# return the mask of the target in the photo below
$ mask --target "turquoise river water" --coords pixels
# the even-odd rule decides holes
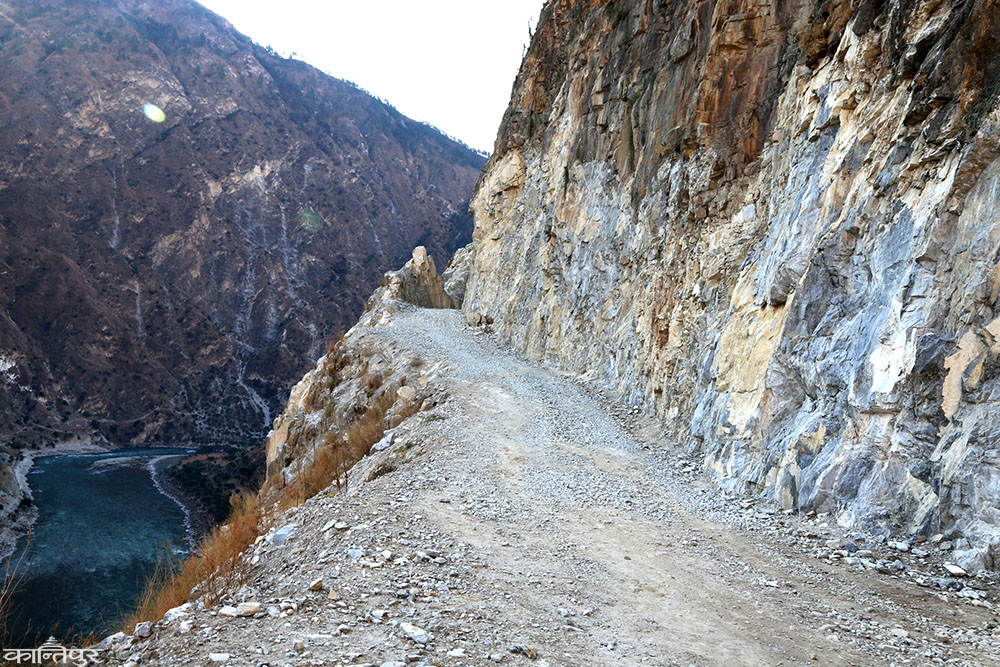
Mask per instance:
[[[152,461],[159,456],[183,454],[191,450],[163,449],[122,450],[99,454],[53,456],[36,458],[28,477],[39,515],[29,539],[22,539],[8,563],[13,563],[23,553],[12,619],[7,623],[14,646],[36,646],[51,635],[63,641],[79,635],[108,633],[135,600],[145,579],[166,552],[185,552],[185,515],[181,506],[158,489],[151,474]]]

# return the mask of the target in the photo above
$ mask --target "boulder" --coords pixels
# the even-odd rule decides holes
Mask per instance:
[[[433,636],[425,630],[412,624],[404,622],[400,624],[400,628],[406,637],[412,641],[419,644],[425,644],[432,640]]]
[[[384,276],[380,287],[369,300],[369,311],[385,300],[399,301],[427,308],[454,308],[454,301],[444,290],[444,280],[437,272],[434,261],[423,246],[418,246],[413,251],[411,259],[399,270],[387,272]]]
[[[281,545],[290,539],[294,533],[296,528],[296,524],[287,524],[273,533],[270,539],[271,543],[275,545]]]

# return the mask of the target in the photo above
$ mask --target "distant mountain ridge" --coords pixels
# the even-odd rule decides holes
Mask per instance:
[[[98,433],[112,442],[232,442],[260,437],[287,390],[335,334],[354,321],[383,272],[402,263],[415,245],[425,245],[441,264],[472,236],[467,201],[485,158],[425,125],[411,120],[355,87],[256,45],[215,14],[188,0],[70,2],[0,2],[0,383],[0,438],[33,443]],[[142,114],[143,104],[156,104],[167,116],[159,125]]]

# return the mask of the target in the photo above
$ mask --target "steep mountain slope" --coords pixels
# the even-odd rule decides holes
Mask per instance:
[[[223,20],[189,0],[142,2],[136,0],[0,1],[0,383],[0,436],[38,443],[96,431],[111,441],[230,441],[261,436],[281,398],[333,335],[351,324],[384,270],[401,265],[415,244],[423,244],[442,262],[469,238],[468,196],[484,159],[429,127],[410,120],[351,85],[257,47]],[[142,113],[146,103],[162,108],[166,120],[157,124]]]
[[[205,659],[236,664],[274,653],[305,661],[370,665],[607,664],[996,664],[999,651],[996,574],[966,572],[1000,565],[1000,464],[993,436],[999,346],[997,199],[1000,164],[999,10],[996,3],[791,3],[550,0],[523,64],[498,141],[473,198],[475,238],[440,277],[419,247],[403,269],[387,274],[359,321],[296,386],[268,438],[261,535],[246,536],[240,580],[217,599],[197,598],[100,642],[115,657],[152,664]],[[447,297],[462,304],[464,315],[447,310]],[[707,485],[704,471],[731,496]]]
[[[631,403],[660,415],[664,438],[699,456],[722,488],[775,498],[785,509],[831,511],[840,523],[892,534],[944,535],[956,561],[968,569],[1000,567],[1000,452],[997,448],[1000,335],[1000,222],[997,205],[1000,180],[1000,9],[995,2],[688,1],[599,2],[554,0],[547,4],[520,73],[496,146],[473,201],[476,229],[464,309],[474,321],[489,315],[502,336],[522,352],[616,390]]]

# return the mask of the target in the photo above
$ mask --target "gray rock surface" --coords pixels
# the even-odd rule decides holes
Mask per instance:
[[[968,571],[1000,567],[1000,372],[1000,208],[1000,115],[995,77],[967,77],[965,72],[998,72],[1000,51],[983,41],[1000,31],[1000,13],[986,0],[928,5],[889,3],[697,3],[675,0],[665,3],[549,3],[522,66],[498,141],[474,197],[474,256],[462,307],[476,323],[490,316],[503,340],[530,357],[616,392],[624,401],[660,417],[662,441],[682,445],[725,491],[748,492],[795,511],[830,512],[838,523],[886,535],[961,538],[952,558]]]
[[[400,270],[386,272],[380,287],[369,300],[370,304],[390,299],[428,308],[454,308],[454,303],[445,290],[445,280],[437,273],[434,261],[423,246],[418,246],[413,250],[412,257]]]
[[[444,280],[444,289],[455,305],[460,308],[464,300],[467,283],[471,268],[473,256],[472,244],[456,250],[442,276]]]

